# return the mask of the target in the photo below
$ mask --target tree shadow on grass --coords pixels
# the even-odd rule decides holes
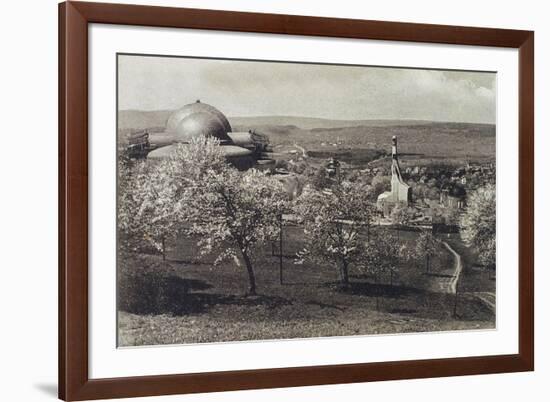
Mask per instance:
[[[389,313],[394,314],[413,314],[417,312],[417,310],[416,309],[404,308],[394,308],[389,310]]]
[[[343,312],[341,311],[345,311],[345,308],[343,308],[334,304],[330,304],[316,301],[312,300],[308,301],[307,301],[303,304],[310,305],[314,305],[319,307],[322,309],[333,309]]]
[[[332,282],[325,285],[333,288],[337,291],[343,293],[353,295],[393,298],[397,298],[405,296],[416,295],[421,295],[426,293],[426,291],[422,289],[414,288],[400,285],[378,284],[367,282],[350,282],[346,288],[339,283]]]
[[[455,276],[452,274],[448,274],[430,273],[423,273],[423,275],[432,277],[441,278],[452,278]]]
[[[189,293],[193,291],[203,291],[212,288],[212,285],[202,280],[194,279],[186,279],[173,275],[164,275],[158,272],[141,272],[137,272],[125,273],[119,277],[118,284],[118,306],[119,310],[141,315],[146,314],[161,314],[173,310],[177,307],[179,300],[184,300]]]
[[[188,293],[183,299],[179,299],[170,312],[175,315],[185,315],[206,313],[217,306],[235,306],[256,307],[261,306],[269,310],[275,309],[292,304],[290,300],[281,297],[264,295],[249,296],[226,295],[211,293]]]
[[[194,265],[192,266],[201,265],[206,265],[213,266],[215,262],[196,258],[168,258],[167,262],[179,264],[184,265]]]
[[[415,153],[409,152],[411,153],[405,153],[401,152],[400,151],[399,156],[404,158],[409,157],[424,157],[427,155],[424,153]]]
[[[212,289],[212,285],[205,281],[196,279],[187,279],[174,275],[165,275],[155,272],[141,273],[124,277],[119,280],[118,308],[122,311],[140,315],[150,314],[155,315],[165,314],[176,315],[202,314],[207,312],[216,306],[221,305],[254,306],[262,306],[269,310],[293,303],[287,299],[276,296],[261,295],[248,297],[232,295],[226,295],[203,292]]]

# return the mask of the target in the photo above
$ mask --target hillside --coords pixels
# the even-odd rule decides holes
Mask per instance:
[[[269,125],[255,126],[234,126],[235,130],[242,131],[254,129],[269,136],[271,143],[275,146],[290,146],[296,144],[301,145],[309,151],[321,151],[325,154],[331,150],[336,151],[360,149],[374,149],[390,151],[391,138],[395,135],[399,138],[399,150],[404,158],[422,159],[427,158],[476,159],[495,159],[495,126],[480,124],[450,123],[439,123],[435,122],[411,125],[392,125],[382,126],[362,125],[325,129],[304,129],[294,126],[273,126]]]
[[[329,129],[360,126],[375,127],[400,126],[407,126],[429,124],[429,121],[417,120],[382,120],[378,119],[366,120],[345,120],[290,116],[260,116],[256,117],[229,117],[230,123],[236,126],[295,126],[304,130],[319,129]]]
[[[235,117],[229,118],[233,131],[244,131],[253,130],[268,135],[277,152],[284,152],[297,144],[316,155],[342,157],[342,153],[359,152],[365,154],[365,150],[390,151],[391,138],[395,134],[399,139],[399,150],[405,163],[407,159],[429,163],[434,159],[456,160],[461,162],[465,160],[494,160],[496,139],[494,125],[484,124],[398,120],[333,120],[316,118],[273,116],[262,116],[258,117]],[[138,111],[128,110],[119,112],[119,137],[121,141],[127,133],[134,130],[148,129],[161,132],[171,111]]]
[[[256,117],[227,117],[232,126],[295,126],[302,129],[330,129],[343,127],[366,126],[378,127],[397,126],[405,126],[429,124],[429,121],[419,120],[337,120],[318,118],[291,116],[260,116]],[[163,127],[173,110],[148,111],[130,110],[123,110],[119,112],[119,129],[140,129],[146,127]]]

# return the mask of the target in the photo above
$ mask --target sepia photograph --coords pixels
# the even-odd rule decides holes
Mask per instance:
[[[497,73],[489,71],[460,71],[378,66],[206,58],[121,53],[117,55],[117,341],[119,347],[417,333],[496,329],[496,107]]]

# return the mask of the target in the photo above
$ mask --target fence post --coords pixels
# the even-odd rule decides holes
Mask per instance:
[[[454,307],[453,312],[453,317],[456,318],[457,318],[457,307],[458,301],[459,291],[460,275],[457,280],[455,291]]]
[[[281,286],[283,283],[283,225],[282,214],[280,214],[279,217],[280,232],[279,237],[279,269],[280,267],[279,273],[279,278]]]

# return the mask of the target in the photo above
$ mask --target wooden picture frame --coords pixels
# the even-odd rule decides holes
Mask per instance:
[[[534,32],[527,31],[328,18],[128,5],[71,2],[59,4],[59,398],[66,400],[81,400],[299,386],[526,371],[534,369],[534,136]],[[90,379],[88,371],[88,86],[88,27],[90,23],[198,29],[365,39],[519,48],[519,262],[519,354],[507,355],[320,366],[102,379]]]

